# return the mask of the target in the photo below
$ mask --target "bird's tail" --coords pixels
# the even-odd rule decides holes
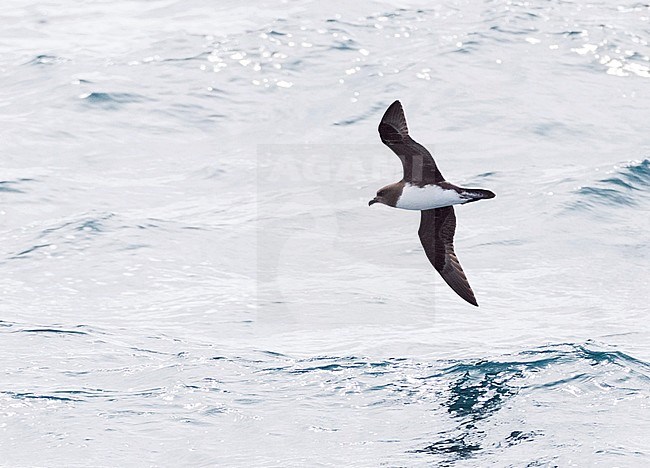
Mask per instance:
[[[463,188],[461,194],[463,197],[467,197],[469,199],[465,203],[473,202],[484,199],[490,199],[495,197],[496,195],[492,192],[488,190],[483,189]]]

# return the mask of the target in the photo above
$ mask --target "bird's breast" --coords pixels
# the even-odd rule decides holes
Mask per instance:
[[[427,185],[420,187],[416,185],[409,184],[405,184],[401,195],[397,201],[396,208],[412,210],[425,210],[439,208],[467,202],[467,198],[462,198],[457,191],[450,189],[445,189],[435,184]]]

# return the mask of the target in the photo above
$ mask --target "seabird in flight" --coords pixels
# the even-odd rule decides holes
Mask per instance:
[[[403,178],[398,182],[385,186],[378,191],[376,197],[369,201],[369,205],[379,203],[397,208],[421,211],[421,219],[418,234],[428,259],[449,286],[462,298],[474,306],[478,306],[477,301],[455,253],[453,243],[456,226],[456,219],[453,206],[496,197],[494,193],[485,189],[462,188],[445,181],[430,153],[425,148],[410,137],[402,106],[399,101],[395,101],[386,111],[378,127],[381,139],[401,160],[403,167]]]

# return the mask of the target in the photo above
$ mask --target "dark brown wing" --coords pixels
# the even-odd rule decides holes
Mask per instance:
[[[456,219],[453,206],[421,211],[421,221],[418,233],[428,259],[446,282],[459,296],[474,306],[478,306],[476,299],[454,251],[453,240],[456,227]]]
[[[408,128],[400,101],[395,101],[386,111],[380,123],[378,128],[382,142],[388,146],[400,159],[403,165],[404,174],[403,181],[421,185],[440,182],[444,180],[431,155],[423,146],[413,140],[408,134]]]

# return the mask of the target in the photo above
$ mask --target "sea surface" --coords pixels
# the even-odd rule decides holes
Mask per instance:
[[[15,0],[0,5],[0,467],[162,466],[303,467],[650,466],[650,6],[647,1],[473,0],[318,1],[146,0],[49,1]],[[378,138],[377,125],[386,107],[397,98],[403,103],[412,136],[432,151],[444,176],[455,184],[493,190],[497,198],[457,207],[456,251],[481,305],[475,309],[453,293],[426,260],[417,236],[419,214],[367,203],[377,189],[402,177],[399,160]]]

